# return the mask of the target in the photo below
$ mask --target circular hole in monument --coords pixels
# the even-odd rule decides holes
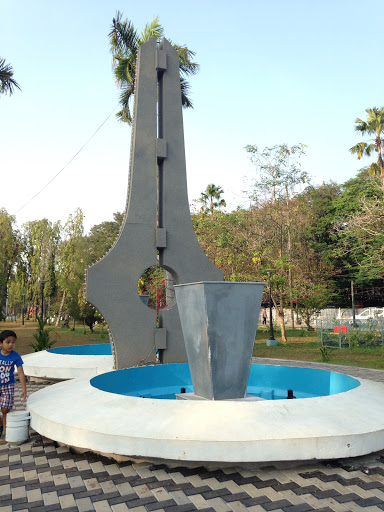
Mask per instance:
[[[172,308],[176,303],[174,288],[174,281],[170,273],[163,268],[155,265],[148,268],[143,272],[138,281],[138,291],[140,298],[145,305],[156,311]]]

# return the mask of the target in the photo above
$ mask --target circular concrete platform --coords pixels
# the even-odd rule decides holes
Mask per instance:
[[[78,378],[91,378],[102,373],[111,371],[113,368],[113,357],[111,352],[110,343],[104,344],[87,345],[60,347],[21,356],[24,362],[23,368],[26,376],[31,377],[52,380],[64,380]]]
[[[164,400],[121,395],[103,391],[92,386],[89,379],[77,379],[48,387],[32,395],[28,401],[32,428],[44,436],[74,447],[105,453],[152,460],[231,462],[262,462],[344,458],[364,455],[384,448],[384,405],[383,401],[384,385],[380,383],[359,379],[360,385],[349,391],[331,395],[293,400],[267,400],[255,402]]]

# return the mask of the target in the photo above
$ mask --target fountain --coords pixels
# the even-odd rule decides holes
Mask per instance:
[[[189,213],[186,182],[178,55],[165,38],[159,45],[152,39],[140,47],[136,88],[130,174],[126,214],[120,236],[111,251],[87,272],[86,298],[97,307],[107,321],[110,329],[115,370],[98,375],[59,383],[36,392],[28,400],[32,427],[42,435],[77,448],[116,456],[179,463],[245,463],[339,458],[363,455],[384,448],[384,406],[381,399],[384,385],[324,370],[251,364],[252,351],[264,283],[224,283],[222,273],[204,255],[194,234]],[[137,281],[144,270],[157,263],[168,272],[175,283],[176,302],[156,314],[142,303],[137,292]],[[157,356],[161,364],[153,364]]]

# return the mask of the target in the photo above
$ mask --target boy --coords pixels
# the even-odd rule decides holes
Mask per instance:
[[[11,330],[5,330],[0,333],[0,404],[2,415],[2,421],[0,418],[0,427],[1,435],[0,444],[5,444],[6,422],[6,417],[13,407],[14,401],[14,389],[15,385],[14,370],[14,366],[17,365],[18,376],[23,389],[21,395],[25,403],[27,395],[26,384],[26,380],[22,366],[23,362],[21,357],[14,349],[17,337],[15,332]]]

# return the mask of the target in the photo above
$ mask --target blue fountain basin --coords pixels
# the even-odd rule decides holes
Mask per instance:
[[[75,346],[67,346],[48,349],[47,351],[55,354],[70,355],[79,355],[83,356],[98,355],[112,355],[112,352],[110,343],[105,343],[101,344],[95,344]]]
[[[308,398],[331,395],[351,390],[361,385],[358,380],[346,375],[324,370],[307,368],[252,364],[247,389],[248,394],[271,400],[287,399],[287,390],[292,388],[295,398]],[[188,363],[183,364],[167,364],[132,368],[105,373],[91,379],[90,384],[97,389],[111,393],[130,396],[159,399],[175,399],[175,395],[180,393],[183,387],[186,393],[193,393],[193,386]]]

